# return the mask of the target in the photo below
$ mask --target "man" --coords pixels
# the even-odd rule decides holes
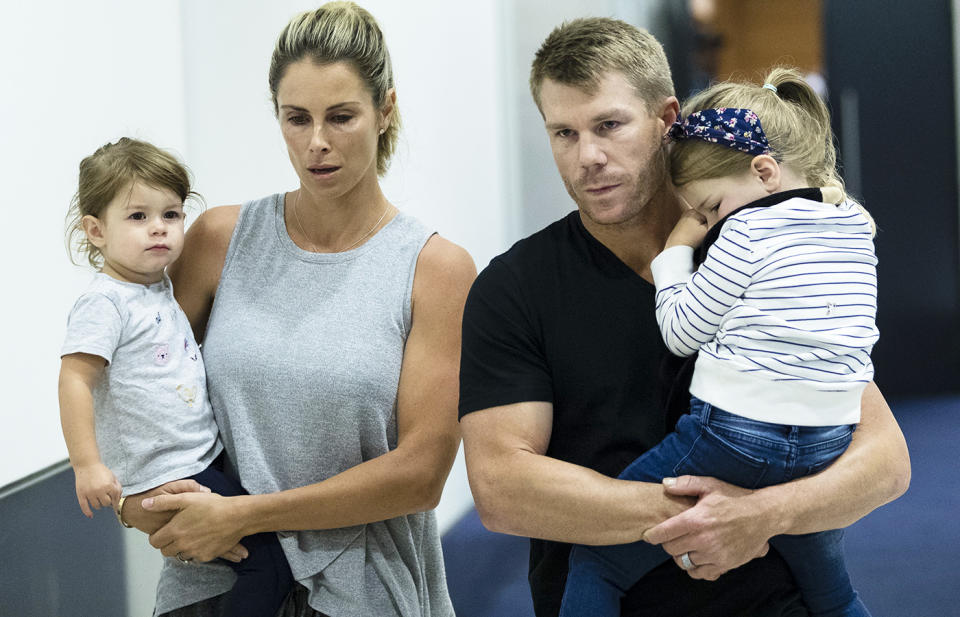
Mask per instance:
[[[905,491],[909,478],[909,462],[903,437],[876,386],[868,385],[862,400],[862,421],[847,452],[824,473],[751,492],[708,478],[682,477],[661,485],[620,481],[614,478],[634,458],[658,442],[673,425],[663,407],[679,362],[666,352],[655,321],[651,264],[682,212],[672,193],[663,155],[663,136],[679,114],[664,51],[651,35],[617,20],[593,18],[571,21],[554,30],[537,53],[531,73],[531,92],[542,114],[558,170],[578,210],[514,246],[491,262],[473,285],[464,314],[460,412],[468,472],[477,507],[485,526],[495,531],[532,537],[529,580],[538,617],[557,615],[566,574],[569,543],[618,544],[644,539],[661,545],[673,558],[641,580],[623,600],[623,615],[722,617],[807,615],[784,563],[766,544],[771,536],[843,527]]]

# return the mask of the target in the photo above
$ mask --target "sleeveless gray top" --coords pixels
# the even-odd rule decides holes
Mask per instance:
[[[411,323],[411,292],[418,255],[432,233],[414,218],[400,213],[362,246],[342,253],[320,254],[302,250],[289,238],[284,221],[283,193],[243,204],[227,253],[203,345],[209,394],[225,448],[244,487],[251,493],[268,493],[319,482],[397,447],[396,400],[404,347]],[[278,534],[295,578],[309,590],[309,605],[330,617],[371,616],[433,617],[454,615],[446,585],[438,531],[433,511],[347,528]],[[233,571],[219,564],[185,566],[175,559],[166,559],[158,593],[158,614],[221,593],[232,587]]]

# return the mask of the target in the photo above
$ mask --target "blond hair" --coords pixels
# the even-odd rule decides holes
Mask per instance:
[[[99,249],[88,240],[82,226],[83,217],[89,215],[100,219],[106,208],[121,190],[132,189],[133,183],[138,182],[160,189],[169,189],[184,202],[191,198],[202,205],[202,198],[192,190],[189,171],[171,154],[145,141],[124,137],[113,143],[107,143],[82,160],[79,166],[78,189],[71,201],[66,220],[66,245],[72,263],[78,264],[77,257],[85,255],[88,263],[98,270],[102,265],[102,256]]]
[[[715,84],[697,94],[684,103],[681,113],[684,117],[698,110],[728,107],[750,109],[759,117],[769,144],[773,158],[800,174],[810,186],[832,186],[843,189],[843,182],[836,170],[836,155],[828,110],[820,98],[795,69],[779,67],[771,70],[762,84],[723,82]],[[670,153],[671,171],[674,183],[679,186],[695,180],[720,177],[744,172],[749,168],[753,155],[697,139],[687,139],[672,145]],[[773,86],[775,90],[763,85]]]
[[[370,13],[355,3],[338,1],[327,3],[315,10],[301,13],[293,17],[280,33],[273,52],[268,78],[275,114],[279,112],[277,97],[279,84],[290,65],[307,57],[318,65],[346,62],[353,67],[370,93],[375,107],[380,110],[386,102],[389,90],[395,86],[390,55],[378,24]],[[381,176],[387,171],[390,159],[396,148],[401,123],[398,108],[394,105],[389,124],[378,138],[377,157],[377,171]]]
[[[538,50],[532,65],[529,83],[532,96],[541,112],[541,88],[544,80],[549,79],[565,85],[577,87],[589,94],[595,93],[603,76],[609,72],[617,72],[625,76],[650,111],[654,112],[665,99],[674,94],[670,69],[662,46],[649,32],[616,19],[592,17],[576,19],[562,24],[553,30]]]
[[[716,83],[685,101],[681,113],[683,117],[699,110],[725,107],[750,109],[759,117],[774,160],[799,174],[809,187],[833,187],[839,190],[844,199],[851,201],[862,211],[875,232],[875,222],[863,206],[846,194],[843,180],[837,170],[837,159],[829,111],[824,102],[796,69],[785,67],[772,68],[761,84],[726,82]],[[716,178],[746,173],[754,156],[734,149],[697,139],[686,139],[673,144],[669,155],[671,176],[674,184],[680,186],[696,180]]]

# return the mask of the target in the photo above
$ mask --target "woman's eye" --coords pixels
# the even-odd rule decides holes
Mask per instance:
[[[352,115],[342,114],[338,114],[331,117],[331,122],[338,124],[344,124],[348,122],[352,119]]]
[[[719,210],[720,204],[716,204],[710,208],[710,211],[715,212],[716,212]]]
[[[303,125],[309,123],[309,117],[302,115],[294,115],[288,117],[288,123],[295,125]]]

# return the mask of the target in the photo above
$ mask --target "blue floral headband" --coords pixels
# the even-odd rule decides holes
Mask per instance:
[[[680,122],[675,122],[668,132],[669,137],[675,141],[693,138],[726,146],[753,155],[770,154],[771,150],[758,117],[752,110],[739,108],[717,108],[697,111],[690,114]]]

